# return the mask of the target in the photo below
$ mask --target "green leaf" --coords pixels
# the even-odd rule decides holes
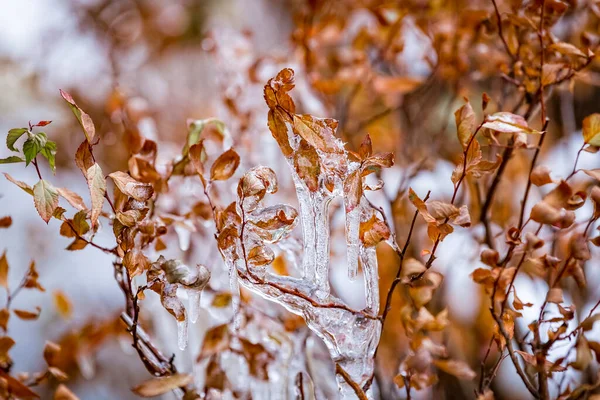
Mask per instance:
[[[25,133],[29,130],[26,128],[14,128],[9,131],[7,137],[6,141],[7,147],[8,149],[17,152],[19,151],[14,147],[15,142]]]
[[[40,132],[30,136],[25,142],[23,146],[23,152],[25,156],[26,161],[26,165],[28,165],[46,145],[47,141],[47,137],[45,133]]]
[[[73,113],[76,117],[82,128],[86,137],[87,141],[91,144],[95,135],[95,127],[93,122],[90,116],[86,113],[77,105],[72,97],[69,93],[60,90],[60,93],[63,98],[69,105]]]
[[[39,214],[44,221],[48,223],[58,205],[59,195],[57,190],[48,182],[42,179],[33,187],[34,199],[35,206]]]
[[[95,162],[87,171],[86,175],[90,191],[92,207],[91,208],[91,218],[92,226],[96,226],[99,217],[101,212],[104,200],[104,196],[106,191],[106,182],[100,166]]]
[[[47,141],[45,146],[42,148],[40,152],[48,161],[53,173],[55,172],[55,158],[57,147],[56,143],[52,141]]]
[[[9,156],[9,157],[1,159],[0,160],[0,164],[4,164],[15,163],[24,162],[26,161],[22,158],[17,156]]]

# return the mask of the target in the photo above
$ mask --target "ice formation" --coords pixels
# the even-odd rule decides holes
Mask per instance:
[[[376,240],[363,240],[361,226],[376,218],[376,211],[364,197],[362,185],[364,161],[354,161],[334,134],[337,123],[333,120],[294,114],[295,105],[287,93],[293,86],[293,71],[283,70],[265,86],[265,97],[270,108],[269,126],[289,165],[299,201],[299,212],[289,206],[262,207],[261,202],[265,195],[277,191],[276,173],[265,167],[256,167],[247,172],[238,184],[238,201],[219,214],[218,238],[219,248],[230,271],[231,287],[234,298],[239,296],[238,282],[248,289],[304,318],[309,328],[324,341],[334,362],[346,372],[349,378],[361,387],[371,378],[374,366],[373,355],[381,334],[381,324],[378,318],[379,306],[377,259],[375,252]],[[365,293],[367,307],[363,310],[353,310],[329,292],[329,206],[332,199],[343,197],[345,206],[348,276],[355,278],[361,264],[365,279]],[[267,268],[275,256],[269,245],[284,240],[296,225],[299,216],[303,237],[303,255],[300,267],[301,278],[276,275]],[[356,398],[356,392],[343,376],[338,373],[337,378],[342,398]],[[285,240],[280,247],[287,252]],[[235,310],[240,303],[234,303]]]

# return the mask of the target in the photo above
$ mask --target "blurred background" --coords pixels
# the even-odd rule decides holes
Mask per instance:
[[[508,59],[499,39],[491,1],[409,1],[403,2],[291,0],[36,0],[24,1],[0,0],[0,132],[27,125],[28,121],[53,120],[44,130],[58,144],[56,185],[86,194],[87,188],[72,158],[83,136],[73,116],[59,95],[58,88],[71,92],[80,107],[92,116],[102,143],[96,150],[105,170],[126,169],[132,130],[160,143],[159,160],[166,164],[181,148],[187,133],[187,119],[218,118],[226,122],[234,146],[241,149],[242,171],[261,163],[276,169],[283,186],[281,197],[294,203],[292,185],[277,146],[266,127],[267,109],[262,96],[263,84],[285,66],[296,70],[295,98],[300,112],[339,120],[338,136],[354,151],[369,131],[376,151],[394,151],[397,165],[383,174],[384,192],[374,196],[391,216],[402,244],[414,210],[404,198],[409,185],[423,197],[430,189],[434,200],[450,199],[454,187],[449,178],[461,152],[454,124],[454,112],[469,98],[479,116],[482,92],[490,93],[492,110],[511,110],[520,101],[502,75],[507,73]],[[8,334],[19,339],[11,352],[15,371],[42,370],[44,341],[51,340],[64,346],[70,389],[83,399],[136,398],[129,388],[149,377],[118,320],[125,303],[113,276],[112,258],[90,247],[74,253],[64,250],[71,240],[58,235],[58,221],[46,224],[37,216],[30,198],[2,177],[0,181],[0,214],[13,217],[13,227],[0,230],[0,250],[7,249],[11,283],[18,284],[31,259],[35,260],[45,292],[18,297],[16,305],[23,309],[43,308],[38,321],[11,320]],[[478,368],[491,334],[492,322],[484,295],[468,275],[478,267],[483,230],[476,226],[470,230],[457,230],[441,247],[434,267],[446,276],[432,303],[433,311],[448,307],[451,326],[439,339],[448,346],[449,352]],[[554,177],[567,176],[581,144],[581,119],[600,110],[598,63],[593,62],[585,74],[579,74],[572,85],[556,88],[547,106],[551,120],[541,163],[550,166]],[[147,324],[166,354],[175,353],[179,369],[191,371],[197,354],[209,323],[195,325],[187,352],[177,350],[175,322],[151,297],[144,304]],[[600,13],[597,3],[573,0],[552,33],[558,38],[584,48],[595,48],[599,41]],[[514,223],[519,205],[513,188],[526,182],[531,150],[514,154],[491,211],[493,225],[499,229]],[[406,349],[400,318],[392,314],[384,332],[378,360],[381,398],[399,398],[391,380]],[[358,282],[345,282],[343,223],[337,229],[339,263],[332,263],[332,283],[339,295],[357,308],[364,304]],[[216,245],[211,251],[193,231],[183,229],[169,233],[190,259],[218,260]],[[529,398],[510,363],[504,362],[494,388],[497,398]],[[586,267],[588,287],[574,299],[585,313],[600,295],[600,263],[597,252]],[[422,398],[472,398],[472,388],[443,373],[437,388],[421,393]],[[381,296],[385,296],[398,266],[392,250],[379,246]],[[522,301],[542,302],[545,285],[525,275],[516,281]],[[1,171],[33,184],[36,173],[19,165],[2,165]],[[179,198],[163,199],[166,208],[192,204],[194,193],[179,187]],[[598,155],[583,153],[580,168],[600,168]],[[414,241],[413,257],[429,245],[423,229]],[[523,6],[521,1],[499,2],[503,13]],[[97,242],[112,245],[110,227],[105,227]],[[483,153],[491,156],[504,148],[487,145]],[[531,202],[545,194],[537,189],[532,192]],[[226,274],[215,266],[212,273],[220,279]],[[530,309],[524,319],[536,317],[538,311]],[[403,298],[397,295],[393,307],[400,308]],[[226,319],[206,313],[205,320]],[[475,199],[462,199],[476,210]],[[539,117],[531,125],[540,130]],[[40,388],[48,397],[53,391]],[[9,155],[2,147],[0,157]]]

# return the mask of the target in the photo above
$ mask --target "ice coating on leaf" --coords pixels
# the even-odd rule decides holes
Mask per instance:
[[[185,319],[181,321],[177,321],[177,328],[178,346],[180,350],[185,350],[187,346],[188,340],[188,324],[187,319]]]
[[[302,316],[311,330],[324,341],[332,358],[356,384],[362,387],[373,374],[374,362],[373,358],[381,331],[381,324],[378,318],[379,300],[377,261],[375,245],[390,236],[373,218],[375,211],[363,197],[363,176],[394,163],[390,155],[371,155],[370,151],[365,153],[361,162],[350,161],[347,151],[335,135],[337,121],[295,114],[295,105],[288,93],[294,86],[292,69],[284,69],[265,86],[265,99],[269,107],[268,126],[286,158],[295,187],[299,204],[298,212],[291,207],[284,205],[260,208],[265,194],[276,191],[276,179],[273,171],[265,167],[255,167],[242,177],[238,186],[237,208],[227,207],[235,217],[220,223],[219,247],[229,269],[235,311],[239,305],[239,283],[251,291],[284,307],[292,313]],[[353,310],[330,293],[329,280],[329,205],[335,197],[343,197],[346,216],[346,237],[348,257],[348,273],[351,278],[358,274],[359,257],[364,271],[367,306],[366,310]],[[303,250],[301,264],[302,278],[274,274],[264,267],[272,262],[274,254],[268,245],[277,243],[282,250],[289,252],[292,247],[285,240],[296,224],[298,217],[302,228]],[[342,398],[356,398],[355,390],[338,374],[337,378]],[[370,229],[361,237],[361,223]],[[294,256],[287,260],[293,263],[298,259]],[[366,394],[370,399],[372,394],[369,389]]]

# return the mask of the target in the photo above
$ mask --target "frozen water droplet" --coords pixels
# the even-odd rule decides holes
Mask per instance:
[[[180,350],[184,350],[187,346],[188,340],[188,326],[187,319],[185,319],[181,321],[177,321],[178,341],[178,345]]]
[[[179,224],[175,224],[174,229],[178,237],[179,242],[179,246],[182,251],[186,251],[189,249],[190,245],[191,235],[191,231],[186,227]]]
[[[194,324],[196,323],[199,315],[200,303],[201,291],[195,290],[188,290],[188,299],[189,315],[190,321]]]

